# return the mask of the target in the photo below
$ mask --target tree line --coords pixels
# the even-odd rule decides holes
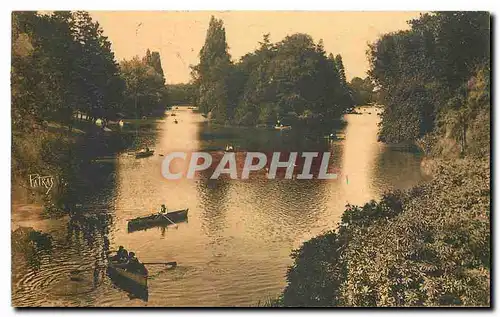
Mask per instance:
[[[488,12],[435,12],[421,15],[419,18],[409,21],[410,30],[385,34],[369,47],[368,56],[370,63],[369,76],[380,90],[381,102],[384,106],[380,135],[381,140],[389,142],[414,142],[428,134],[435,133],[452,137],[448,139],[460,144],[460,152],[465,153],[467,149],[467,140],[475,136],[467,134],[475,127],[481,124],[475,120],[489,121],[489,98],[490,46],[490,17]],[[482,134],[483,140],[488,135]]]
[[[13,129],[22,131],[47,121],[54,121],[62,123],[71,129],[76,114],[84,114],[88,120],[94,121],[98,118],[105,120],[116,118],[117,114],[136,116],[149,115],[156,109],[166,106],[168,102],[164,74],[158,52],[147,51],[143,58],[136,57],[129,61],[125,60],[118,64],[111,48],[111,44],[97,21],[93,21],[88,12],[82,11],[56,11],[50,14],[43,14],[35,12],[12,12],[12,63],[11,76],[12,98],[12,121]]]
[[[353,105],[353,98],[345,77],[345,71],[341,55],[326,54],[321,40],[316,44],[308,34],[293,34],[276,43],[271,43],[269,34],[265,34],[257,49],[241,57],[237,62],[233,62],[229,53],[223,21],[212,16],[204,44],[200,51],[200,62],[192,68],[192,82],[194,87],[195,101],[201,111],[210,115],[213,120],[223,123],[232,123],[244,125],[267,124],[275,124],[277,120],[290,116],[306,118],[317,117],[328,119],[337,118],[347,109]]]

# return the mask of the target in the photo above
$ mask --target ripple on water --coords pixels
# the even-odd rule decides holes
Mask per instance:
[[[99,281],[94,279],[94,263],[87,263],[82,261],[95,258],[94,251],[90,248],[83,250],[64,248],[56,244],[55,249],[62,251],[57,254],[52,254],[45,252],[38,252],[37,256],[39,264],[35,266],[31,265],[24,259],[24,255],[18,254],[13,254],[13,283],[15,286],[12,291],[12,302],[15,307],[25,306],[66,306],[69,297],[73,300],[84,294],[88,294],[94,291],[98,285]]]

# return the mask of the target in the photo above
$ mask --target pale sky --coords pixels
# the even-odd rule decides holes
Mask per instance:
[[[222,11],[216,12],[200,11],[92,11],[91,16],[99,22],[112,44],[112,48],[118,61],[131,58],[136,55],[143,56],[148,48],[152,51],[159,51],[167,83],[181,83],[190,81],[190,64],[195,65],[199,60],[198,54],[204,42],[211,14],[224,20],[229,51],[234,61],[256,49],[264,33],[270,33],[271,42],[276,42],[293,33],[306,33],[312,36],[316,43],[322,38],[327,53],[342,54],[348,80],[355,76],[364,77],[369,66],[366,57],[367,43],[371,43],[385,33],[409,28],[406,21],[419,16],[419,12],[356,12],[268,11]],[[136,37],[136,27],[141,24]]]

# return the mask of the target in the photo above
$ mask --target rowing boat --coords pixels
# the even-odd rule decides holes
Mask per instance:
[[[154,150],[150,150],[148,151],[140,151],[135,153],[135,157],[138,158],[142,158],[152,156],[154,154]]]
[[[142,274],[140,273],[127,271],[124,264],[119,263],[111,261],[108,264],[108,270],[113,272],[116,277],[121,277],[122,279],[126,279],[142,287],[147,287],[147,282],[148,274]]]
[[[145,229],[156,226],[167,225],[178,222],[182,222],[187,220],[188,212],[189,209],[180,210],[169,212],[164,214],[158,213],[150,215],[129,220],[128,225],[128,232]]]
[[[107,273],[114,285],[124,290],[134,296],[142,299],[146,301],[148,300],[148,287],[147,283],[148,279],[148,273],[144,274],[127,271],[124,264],[122,264],[109,260],[107,269]]]
[[[281,126],[276,125],[274,128],[277,130],[290,130],[293,128],[290,126],[285,126],[281,125]]]

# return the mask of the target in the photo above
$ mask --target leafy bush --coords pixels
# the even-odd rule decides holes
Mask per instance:
[[[398,192],[385,195],[380,202],[371,201],[362,207],[348,205],[336,232],[331,231],[310,240],[291,254],[294,261],[287,274],[288,284],[279,302],[284,306],[446,306],[450,305],[489,306],[490,287],[490,187],[489,163],[485,161],[458,160],[454,162],[439,162],[434,180],[405,192]]]

